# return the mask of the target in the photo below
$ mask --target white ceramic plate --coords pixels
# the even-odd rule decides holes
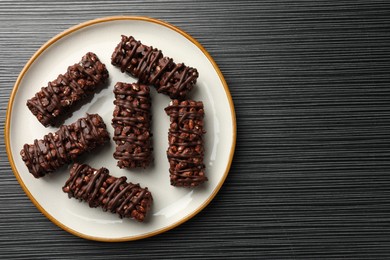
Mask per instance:
[[[7,113],[5,137],[9,159],[16,177],[28,196],[43,214],[60,227],[74,234],[84,238],[103,241],[121,241],[145,238],[168,230],[186,221],[202,210],[218,192],[228,173],[234,152],[236,136],[236,123],[233,103],[226,83],[218,67],[204,48],[190,36],[174,26],[158,20],[142,17],[108,17],[87,22],[74,27],[56,36],[40,48],[27,63],[19,76],[11,95]],[[96,168],[107,167],[114,176],[127,176],[129,181],[138,183],[149,188],[154,198],[153,207],[146,222],[141,223],[128,219],[121,219],[116,215],[104,212],[99,208],[89,208],[87,204],[68,198],[61,188],[69,176],[69,168],[64,167],[59,171],[40,179],[35,179],[28,171],[19,154],[24,143],[32,143],[35,138],[40,139],[46,134],[57,129],[52,127],[46,128],[42,126],[26,107],[26,101],[50,81],[66,71],[67,66],[76,63],[88,51],[94,52],[105,63],[110,74],[109,85],[93,97],[91,102],[82,107],[66,120],[64,124],[69,124],[88,113],[97,113],[102,116],[112,137],[114,132],[111,124],[114,96],[112,90],[117,81],[134,82],[138,79],[122,73],[110,63],[111,54],[121,38],[121,34],[131,35],[145,44],[153,46],[163,50],[164,55],[171,57],[177,62],[182,62],[198,69],[200,75],[195,89],[190,94],[190,98],[203,101],[205,108],[205,126],[207,133],[205,137],[205,162],[209,181],[200,187],[193,189],[174,187],[169,184],[169,166],[166,155],[169,118],[164,111],[170,100],[166,95],[158,94],[152,86],[152,96],[154,164],[146,169],[131,170],[119,169],[112,155],[115,148],[113,141],[103,149],[91,153],[84,157],[82,161]]]

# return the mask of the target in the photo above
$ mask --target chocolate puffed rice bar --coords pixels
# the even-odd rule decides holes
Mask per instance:
[[[95,169],[85,164],[79,164],[75,163],[70,171],[70,177],[66,182],[63,188],[63,192],[68,193],[69,198],[73,197],[81,201],[87,202],[91,208],[100,207],[105,211],[118,214],[122,218],[131,218],[140,222],[144,221],[147,214],[151,207],[153,199],[150,191],[146,188],[141,188],[139,184],[135,184],[128,182],[126,177],[117,178],[113,176],[109,175],[109,171],[105,168]]]
[[[203,124],[204,112],[203,103],[200,101],[187,100],[183,101],[173,100],[168,107],[165,108],[166,114],[170,116],[170,126],[168,136],[169,148],[168,146],[167,155],[170,166],[169,170],[170,174],[170,181],[173,186],[195,187],[203,183],[208,180],[205,174],[205,166],[203,162],[204,156],[204,151],[203,136],[205,132]]]
[[[116,150],[113,157],[118,160],[117,167],[124,168],[147,167],[150,163],[152,159],[152,149],[151,139],[152,135],[151,130],[151,105],[150,90],[148,86],[136,83],[130,84],[119,82],[114,86],[115,101],[114,99],[115,108],[113,114],[112,125],[114,129],[114,135],[113,139],[116,144]]]
[[[105,144],[109,139],[109,134],[106,129],[106,125],[100,116],[96,114],[88,114],[86,117],[78,119],[77,121],[69,125],[63,125],[54,133],[50,133],[46,135],[40,140],[35,139],[33,144],[25,144],[20,153],[29,171],[35,178],[39,178],[58,169],[63,165],[68,164],[81,155],[92,150],[96,147]]]
[[[109,75],[105,66],[94,53],[90,52],[84,55],[79,63],[69,66],[65,74],[61,74],[54,80],[48,83],[47,87],[42,87],[40,91],[35,94],[36,95],[27,101],[27,105],[31,112],[36,116],[40,123],[46,127],[50,125],[55,126],[60,124],[64,117],[74,110],[74,109],[80,102],[93,94],[97,91],[99,86],[103,84],[107,79]]]
[[[121,41],[116,47],[112,55],[111,60],[112,65],[120,68],[122,72],[126,72],[139,79],[139,83],[154,85],[159,93],[163,93],[169,96],[173,99],[184,99],[188,92],[190,92],[194,86],[199,75],[197,69],[187,66],[183,63],[175,63],[171,58],[164,56],[160,50],[143,44],[139,41],[135,40],[134,37],[130,36],[129,37],[122,35]]]

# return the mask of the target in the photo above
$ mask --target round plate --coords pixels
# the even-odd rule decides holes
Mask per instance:
[[[201,211],[213,198],[221,187],[228,173],[234,152],[236,137],[236,123],[233,103],[226,83],[218,67],[206,50],[193,38],[181,30],[167,23],[150,18],[140,17],[124,17],[110,17],[89,21],[71,28],[56,36],[41,47],[27,63],[16,81],[8,106],[5,134],[7,153],[16,178],[28,196],[41,212],[57,225],[73,234],[88,239],[103,241],[122,241],[139,239],[158,234],[173,228],[186,221]],[[78,62],[84,54],[90,51],[94,52],[107,67],[110,77],[107,86],[65,121],[67,125],[88,113],[97,113],[102,116],[112,137],[113,133],[111,122],[114,105],[113,85],[119,81],[136,83],[137,79],[123,73],[110,63],[111,54],[123,35],[131,35],[145,44],[160,48],[165,55],[198,69],[200,75],[195,88],[190,94],[189,98],[203,101],[205,108],[205,127],[207,132],[204,139],[206,172],[209,180],[200,187],[192,189],[171,186],[169,178],[169,166],[166,154],[168,144],[167,135],[169,124],[169,118],[164,111],[170,100],[168,96],[158,93],[151,87],[153,122],[152,127],[155,162],[149,168],[133,170],[119,169],[113,156],[115,148],[114,142],[83,157],[81,161],[95,168],[107,167],[114,176],[125,176],[132,182],[148,188],[152,192],[154,200],[150,215],[143,224],[130,219],[121,219],[116,215],[104,212],[99,208],[89,208],[88,204],[68,197],[61,189],[69,175],[69,167],[64,167],[56,172],[36,180],[28,171],[19,153],[25,143],[33,143],[34,139],[41,139],[45,134],[58,130],[52,127],[44,128],[27,108],[26,101],[50,81],[66,71],[68,66]]]

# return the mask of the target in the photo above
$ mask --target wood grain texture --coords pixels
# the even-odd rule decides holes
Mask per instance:
[[[222,189],[210,205],[193,219],[173,230],[146,240],[113,244],[107,244],[83,240],[67,233],[54,225],[35,208],[21,189],[11,171],[5,152],[4,139],[0,143],[0,259],[34,259],[122,259],[202,258],[219,259],[319,259],[389,259],[390,253],[390,1],[222,1],[112,1],[0,1],[0,79],[1,131],[4,130],[5,111],[13,84],[25,63],[42,44],[58,33],[78,23],[99,17],[115,15],[143,15],[165,20],[183,29],[197,39],[210,53],[220,67],[229,85],[236,107],[238,130],[237,148],[230,173]]]

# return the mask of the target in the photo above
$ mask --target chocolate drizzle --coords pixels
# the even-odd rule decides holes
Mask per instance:
[[[151,139],[152,135],[151,130],[151,105],[150,90],[148,86],[136,84],[128,84],[119,82],[114,87],[115,99],[114,103],[116,106],[113,113],[112,125],[115,129],[113,138],[116,144],[116,150],[113,157],[118,160],[117,165],[121,168],[147,167],[150,163],[152,159],[152,150]]]
[[[56,80],[49,82],[47,86],[41,88],[41,91],[37,92],[34,97],[27,101],[27,106],[31,111],[44,126],[57,125],[62,117],[73,110],[79,102],[92,94],[96,91],[98,86],[105,82],[108,77],[108,72],[105,66],[94,53],[90,52],[84,55],[79,63],[68,67],[67,71],[64,75],[60,74]]]
[[[169,146],[167,151],[167,155],[170,165],[170,175],[171,185],[176,186],[194,187],[208,180],[205,174],[205,166],[203,163],[204,152],[203,139],[203,135],[205,131],[203,127],[203,120],[204,114],[203,103],[199,101],[188,100],[184,101],[173,100],[169,106],[165,110],[170,117],[170,127],[168,136]]]
[[[33,144],[25,144],[20,153],[24,162],[28,168],[30,173],[36,178],[42,177],[48,173],[53,172],[62,166],[69,163],[82,154],[91,150],[109,140],[109,135],[106,129],[106,126],[101,117],[96,114],[88,114],[85,118],[81,118],[70,125],[62,125],[59,130],[54,133],[50,133],[46,135],[40,140],[35,139]]]
[[[161,51],[151,46],[147,46],[136,40],[131,36],[128,37],[123,35],[121,41],[113,51],[111,64],[120,68],[122,72],[127,72],[139,79],[139,83],[154,85],[159,93],[163,93],[168,95],[173,99],[184,99],[188,92],[191,91],[195,84],[199,74],[195,68],[189,67],[182,63],[176,64],[170,57],[164,57]]]
[[[128,183],[126,182],[127,178],[123,177],[117,178],[109,175],[109,172],[106,168],[94,169],[85,164],[79,164],[75,163],[70,171],[70,177],[66,182],[63,188],[64,192],[68,193],[69,198],[73,197],[82,201],[86,201],[90,207],[101,207],[104,211],[108,211],[112,213],[116,213],[122,218],[132,218],[140,222],[144,221],[147,213],[150,209],[153,199],[151,194],[147,188],[141,188],[139,184]]]

